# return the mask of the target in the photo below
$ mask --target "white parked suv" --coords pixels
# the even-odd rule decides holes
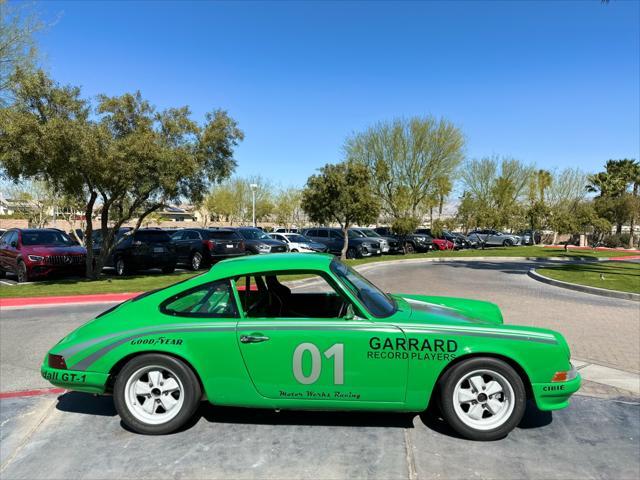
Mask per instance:
[[[298,233],[272,233],[269,234],[271,238],[282,241],[286,243],[290,252],[326,252],[328,248],[324,244],[312,241],[312,240]]]

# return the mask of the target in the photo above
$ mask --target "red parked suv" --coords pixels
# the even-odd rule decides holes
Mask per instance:
[[[66,273],[83,274],[85,270],[86,256],[86,249],[78,245],[66,233],[56,229],[10,229],[0,237],[0,278],[5,276],[8,271],[16,274],[19,282],[25,282],[32,279],[45,277],[50,275]]]

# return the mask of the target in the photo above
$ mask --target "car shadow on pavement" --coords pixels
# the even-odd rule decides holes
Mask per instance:
[[[311,411],[289,410],[278,411],[263,409],[224,407],[216,406],[203,402],[197,414],[210,423],[229,423],[267,425],[298,425],[321,426],[346,426],[369,427],[412,428],[415,414],[411,413],[344,411],[337,412],[331,411]]]
[[[532,401],[528,401],[526,407],[523,417],[517,427],[519,429],[527,429],[543,427],[550,424],[553,420],[551,412],[540,411]],[[454,431],[442,417],[436,408],[431,407],[418,416],[424,425],[437,433],[459,439],[465,439],[460,435]]]
[[[96,396],[87,393],[73,392],[67,392],[58,397],[57,409],[64,412],[76,413],[88,415],[109,416],[116,416],[117,414],[113,402],[112,396]]]

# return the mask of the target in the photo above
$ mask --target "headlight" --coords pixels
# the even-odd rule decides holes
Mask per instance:
[[[258,245],[258,250],[262,252],[270,252],[271,248],[269,245],[265,244],[262,244]]]
[[[32,255],[28,255],[29,260],[33,262],[40,262],[44,260],[44,256]]]
[[[426,241],[426,237],[420,236],[418,237],[414,237],[417,239],[415,240],[422,241]]]

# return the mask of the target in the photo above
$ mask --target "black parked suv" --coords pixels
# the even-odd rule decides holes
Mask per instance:
[[[378,227],[373,229],[376,232],[382,236],[395,238],[404,245],[404,249],[406,253],[421,252],[425,252],[433,249],[432,237],[426,234],[418,234],[414,233],[402,236],[395,234],[390,227]]]
[[[322,227],[320,228],[311,228],[303,231],[303,235],[316,242],[323,243],[328,247],[328,251],[336,255],[340,254],[342,250],[344,242],[344,237],[341,229],[335,228]],[[371,238],[361,236],[354,231],[350,230],[348,243],[347,258],[359,258],[382,254],[379,242]]]
[[[161,268],[163,273],[171,273],[175,270],[177,258],[175,252],[175,248],[168,233],[162,230],[154,229],[140,229],[133,233],[131,228],[121,228],[116,235],[116,246],[105,262],[105,266],[114,266],[117,276],[124,276],[139,270]],[[93,233],[93,249],[94,255],[99,254],[102,244],[101,230]]]
[[[261,229],[253,227],[239,227],[235,229],[241,236],[244,240],[247,253],[254,254],[280,253],[288,251],[287,244],[281,241],[273,239]]]
[[[177,260],[177,264],[185,264],[192,270],[198,270],[204,265],[209,265],[219,260],[245,255],[245,244],[243,239],[238,232],[232,229],[224,228],[214,228],[210,229],[200,228],[195,228],[191,229],[185,229],[174,232],[171,238],[176,250]]]

